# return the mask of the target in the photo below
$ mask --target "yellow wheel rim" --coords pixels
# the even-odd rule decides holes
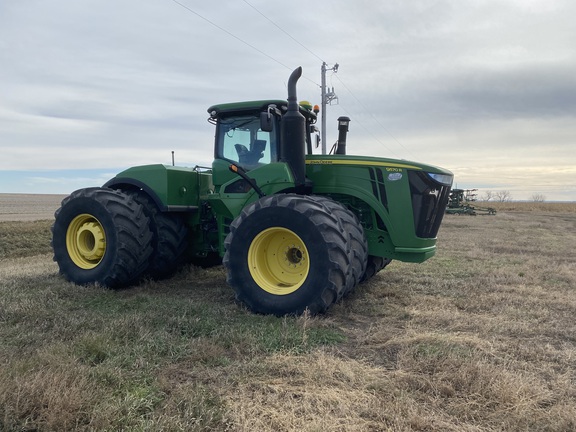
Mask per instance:
[[[301,238],[289,229],[274,227],[265,230],[258,234],[251,243],[248,253],[248,264],[251,275],[254,280],[264,291],[277,295],[287,295],[299,289],[307,278],[310,268],[310,263],[307,249]]]
[[[101,223],[94,216],[87,214],[82,214],[77,216],[73,219],[68,227],[66,235],[66,245],[68,253],[73,262],[79,267],[83,269],[91,269],[96,267],[102,260],[105,254],[106,248],[106,239],[104,230]]]

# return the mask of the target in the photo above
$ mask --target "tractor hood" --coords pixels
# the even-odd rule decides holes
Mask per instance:
[[[394,168],[389,172],[401,172],[394,169],[405,170],[415,170],[435,174],[442,177],[438,177],[440,183],[450,186],[452,185],[453,176],[452,172],[443,168],[435,166],[412,161],[364,156],[340,155],[306,155],[306,164],[310,166],[317,165],[336,165],[373,167]]]

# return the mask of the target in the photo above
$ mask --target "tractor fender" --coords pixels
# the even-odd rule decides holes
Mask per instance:
[[[211,176],[198,172],[193,169],[160,165],[147,165],[127,169],[105,183],[105,187],[130,190],[142,190],[152,199],[161,211],[176,212],[195,212],[199,209],[200,195],[208,192],[211,184]]]
[[[129,191],[137,190],[141,190],[145,193],[151,198],[161,211],[168,211],[168,206],[164,204],[154,190],[142,181],[136,179],[130,178],[120,178],[116,177],[104,183],[103,187],[120,190]]]

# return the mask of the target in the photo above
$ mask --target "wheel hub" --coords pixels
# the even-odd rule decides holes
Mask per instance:
[[[89,222],[82,225],[77,233],[77,242],[79,253],[88,260],[97,260],[102,258],[105,250],[104,239],[104,234],[100,225],[93,222]]]
[[[102,260],[105,254],[106,248],[106,241],[104,229],[99,221],[94,217],[88,214],[83,214],[74,218],[69,225],[66,236],[66,244],[69,255],[73,262],[79,267],[85,269],[90,269],[96,267]]]
[[[301,250],[297,247],[293,245],[286,251],[286,258],[289,262],[289,263],[294,265],[296,267],[297,264],[300,264],[303,258],[303,254]]]
[[[300,237],[288,228],[274,227],[263,231],[256,236],[250,246],[248,253],[248,264],[250,272],[255,282],[264,290],[272,294],[281,295],[287,295],[297,290],[303,284],[307,277],[310,269],[310,263],[306,246]]]

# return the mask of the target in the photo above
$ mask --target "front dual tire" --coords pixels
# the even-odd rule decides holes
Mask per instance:
[[[247,206],[233,222],[225,242],[226,251],[223,262],[227,270],[228,282],[235,290],[237,299],[245,304],[254,312],[273,315],[300,314],[307,310],[313,314],[323,312],[333,303],[342,296],[346,288],[350,270],[350,261],[347,242],[347,235],[340,219],[331,213],[329,208],[321,197],[282,194],[265,197]]]

